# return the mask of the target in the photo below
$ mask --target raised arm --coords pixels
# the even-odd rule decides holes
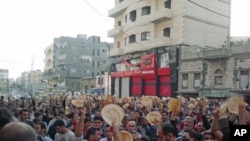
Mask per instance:
[[[75,129],[75,136],[77,137],[81,137],[83,134],[84,121],[85,117],[86,110],[84,107],[80,109],[80,117]]]
[[[214,112],[213,115],[214,118],[213,119],[211,127],[211,132],[220,140],[222,140],[223,136],[223,134],[219,129],[219,119],[220,115],[219,110],[218,110]]]

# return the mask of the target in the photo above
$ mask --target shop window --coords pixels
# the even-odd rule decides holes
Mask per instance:
[[[151,39],[150,38],[150,32],[142,32],[141,35],[141,39],[142,41],[147,40]]]
[[[134,10],[130,12],[130,18],[131,22],[134,22],[136,19],[136,10]]]
[[[130,35],[129,38],[129,43],[134,43],[136,40],[136,35],[134,34],[132,35]]]
[[[165,0],[164,5],[165,8],[171,9],[171,0]]]
[[[201,78],[201,74],[199,73],[194,73],[194,88],[200,88]]]
[[[151,12],[151,7],[150,6],[146,6],[141,9],[141,14],[142,16],[147,15],[149,15]]]
[[[166,37],[170,37],[170,28],[165,28],[163,32],[163,36]]]
[[[159,53],[158,56],[158,61],[159,59],[158,63],[158,67],[162,68],[169,67],[169,52],[161,52],[163,53]]]
[[[215,85],[222,85],[223,81],[223,77],[222,70],[221,69],[217,69],[215,72]]]
[[[249,88],[249,70],[241,70],[240,73],[240,88],[244,89]]]
[[[182,74],[182,88],[188,88],[188,74]]]

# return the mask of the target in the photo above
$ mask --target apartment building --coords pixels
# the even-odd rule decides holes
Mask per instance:
[[[110,55],[113,61],[112,60],[111,85],[112,83],[111,93],[121,96],[142,95],[149,95],[170,96],[178,91],[179,69],[180,57],[179,57],[181,48],[192,46],[200,46],[204,48],[219,48],[228,46],[230,38],[230,16],[231,4],[230,0],[145,0],[115,0],[115,7],[109,10],[109,16],[114,18],[114,28],[108,31],[109,37],[114,37],[114,49],[111,50]]]
[[[9,80],[8,82],[9,76],[9,70],[7,69],[0,69],[0,95],[7,95],[9,92]]]
[[[87,35],[79,34],[76,38],[72,37],[68,37],[62,36],[58,38],[54,38],[54,42],[44,50],[45,56],[44,78],[49,82],[47,87],[48,91],[56,92],[77,91],[84,91],[91,85],[82,86],[83,82],[80,81],[85,80],[89,80],[85,78],[94,78],[103,74],[108,70],[108,66],[109,60],[107,57],[109,50],[113,44],[105,42],[101,42],[101,38],[98,36],[91,36],[87,38]]]

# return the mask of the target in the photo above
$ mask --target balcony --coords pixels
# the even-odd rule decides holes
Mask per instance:
[[[223,59],[227,58],[231,56],[231,51],[228,49],[224,48],[220,48],[220,49],[209,50],[203,51],[204,60],[205,59],[210,60],[219,59]]]
[[[149,14],[148,20],[149,18],[150,22],[155,23],[161,22],[169,19],[173,19],[172,18],[173,13],[171,9],[164,8],[166,9],[162,9],[158,11],[156,11],[150,15]]]
[[[114,28],[108,31],[108,37],[116,37],[121,35],[123,30],[123,27],[118,27]]]
[[[146,41],[142,41],[138,43],[134,43],[127,45],[124,49],[124,53],[127,54],[125,53],[130,53],[138,51],[148,50],[153,48],[167,46],[171,45],[171,38],[165,37],[160,37],[162,38],[153,39]]]
[[[116,17],[120,15],[125,11],[127,7],[136,3],[141,0],[126,0],[120,3],[117,3],[115,7],[112,9],[108,11],[109,18],[110,17]]]
[[[122,55],[124,51],[123,48],[114,48],[110,50],[110,52],[109,56],[115,56]]]

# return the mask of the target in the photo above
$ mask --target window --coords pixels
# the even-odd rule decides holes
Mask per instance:
[[[149,15],[151,12],[151,7],[149,6],[145,6],[147,7],[143,7],[141,11],[141,15],[144,16],[145,15]]]
[[[199,73],[194,73],[194,88],[199,88],[200,86],[201,78],[201,74]]]
[[[169,52],[161,52],[163,53],[159,53],[158,55],[159,59],[158,57],[159,60],[158,63],[158,67],[162,68],[169,67]]]
[[[134,22],[136,19],[136,10],[134,10],[130,12],[130,18],[131,22]]]
[[[182,87],[184,88],[188,88],[188,74],[182,74]]]
[[[125,23],[127,23],[127,15],[125,15]]]
[[[150,32],[142,32],[141,35],[141,39],[142,41],[147,40],[151,39],[150,38]]]
[[[136,37],[134,33],[133,35],[130,35],[129,38],[129,43],[134,43],[136,41]]]
[[[125,47],[127,43],[127,38],[125,36],[124,45]]]
[[[240,73],[240,88],[247,89],[245,88],[249,88],[249,70],[241,70]]]
[[[100,50],[98,49],[97,55],[100,56]]]
[[[121,63],[117,63],[116,65],[115,63],[115,70],[117,71],[121,71]]]
[[[215,72],[215,84],[218,85],[222,85],[223,79],[222,73],[221,69],[217,69]]]
[[[121,45],[120,42],[117,42],[117,48],[120,48]]]
[[[125,0],[119,0],[119,3],[123,2]]]
[[[139,58],[134,58],[130,60],[131,65],[132,64],[136,64],[140,63],[140,58],[138,57]],[[129,69],[132,70],[139,70],[139,66],[133,66]]]
[[[120,28],[121,24],[121,21],[118,21],[117,23],[117,27],[118,25]]]
[[[163,35],[164,34],[163,36],[166,37],[170,37],[170,28],[165,28],[164,31]]]
[[[171,9],[171,0],[165,0],[164,4],[165,8]]]

